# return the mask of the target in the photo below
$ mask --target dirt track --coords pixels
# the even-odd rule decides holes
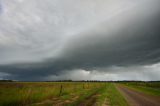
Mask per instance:
[[[96,97],[99,96],[99,95],[95,93],[95,94],[92,95],[87,98],[85,99],[87,100],[85,100],[77,106],[97,106],[96,103]]]
[[[144,94],[145,93],[138,92],[127,87],[121,85],[117,85],[117,88],[122,94],[126,99],[131,106],[160,106],[160,97],[156,97]]]

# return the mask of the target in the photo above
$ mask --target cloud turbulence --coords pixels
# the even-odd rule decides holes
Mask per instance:
[[[160,80],[160,19],[160,0],[123,0],[119,1],[113,0],[47,0],[0,0],[0,79],[29,80],[61,80],[65,79],[80,80]]]

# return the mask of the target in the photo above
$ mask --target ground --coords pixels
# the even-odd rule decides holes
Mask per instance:
[[[11,82],[9,83],[5,82],[1,82],[0,85],[0,106],[160,106],[160,84],[159,82],[155,83],[149,82],[151,83],[145,82],[36,82]]]

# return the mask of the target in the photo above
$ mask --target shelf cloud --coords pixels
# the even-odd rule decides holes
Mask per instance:
[[[0,0],[0,75],[0,79],[29,80],[63,80],[67,79],[80,80],[160,80],[160,35],[160,20],[160,0],[124,0],[120,1],[112,0],[76,0],[78,1],[72,0],[31,0]]]

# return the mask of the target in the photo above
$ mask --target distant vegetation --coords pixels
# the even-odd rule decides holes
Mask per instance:
[[[12,80],[0,80],[0,82],[15,82]]]

